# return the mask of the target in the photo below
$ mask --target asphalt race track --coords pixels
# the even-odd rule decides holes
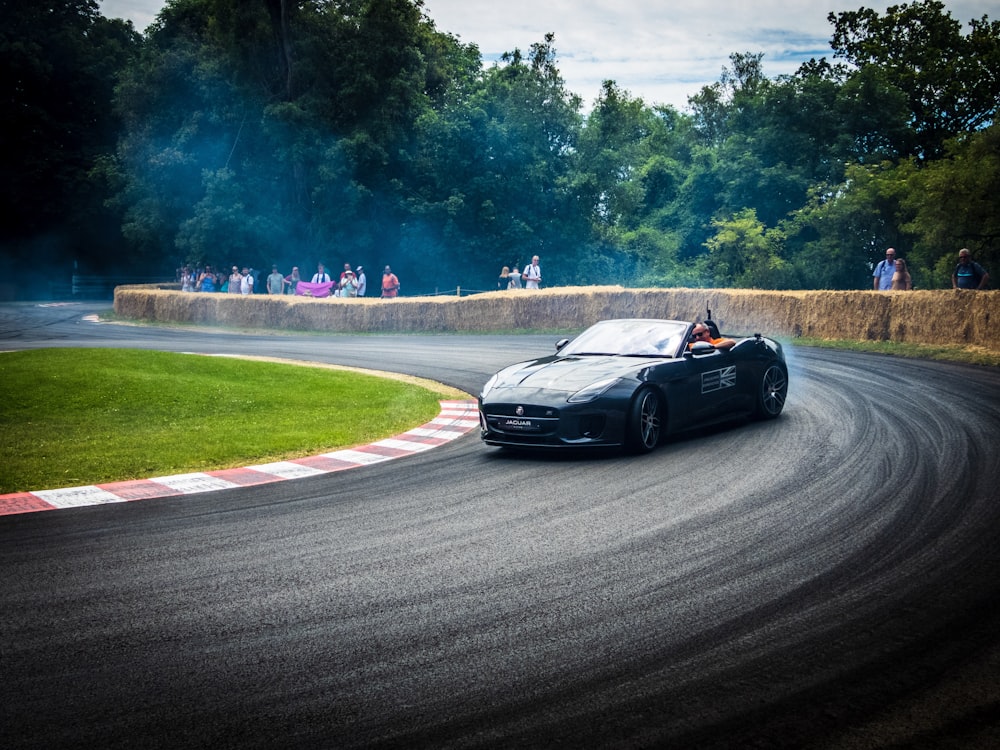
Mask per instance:
[[[675,439],[646,457],[521,455],[483,447],[475,433],[419,455],[320,477],[198,495],[0,517],[0,748],[354,748],[387,747],[959,748],[1000,747],[1000,370],[791,347],[791,388],[784,415],[772,423],[742,423]],[[100,324],[83,319],[107,304],[58,307],[0,304],[0,350],[56,346],[92,346],[257,354],[374,367],[430,377],[474,394],[494,368],[551,350],[554,336],[262,336]]]

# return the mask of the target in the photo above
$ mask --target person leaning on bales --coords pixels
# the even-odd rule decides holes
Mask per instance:
[[[963,289],[982,290],[986,288],[989,280],[989,274],[981,265],[972,260],[970,251],[966,248],[962,248],[959,252],[959,261],[953,273],[952,278],[953,289]]]
[[[390,266],[386,265],[383,273],[381,289],[381,297],[388,299],[397,298],[400,286],[398,278],[391,270]]]
[[[891,290],[900,291],[907,291],[912,290],[912,280],[907,268],[905,260],[901,258],[896,258],[894,265],[895,269],[892,277]]]
[[[875,266],[873,274],[873,291],[889,291],[892,287],[892,278],[895,271],[895,266],[896,252],[894,248],[888,248],[886,251],[886,257]]]

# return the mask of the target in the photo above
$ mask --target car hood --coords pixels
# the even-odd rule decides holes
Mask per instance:
[[[664,362],[659,358],[649,358],[614,356],[575,356],[563,357],[553,356],[512,366],[502,371],[494,388],[528,388],[573,393],[589,385],[609,378],[630,376],[654,362]]]

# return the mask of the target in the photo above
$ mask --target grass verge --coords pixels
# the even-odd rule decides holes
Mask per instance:
[[[457,392],[437,392],[407,379],[389,379],[342,369],[297,366],[272,362],[134,350],[82,349],[47,349],[0,353],[0,493],[65,487],[215,469],[281,460],[365,443],[404,431],[432,419],[439,411],[439,399],[457,396]]]
[[[876,353],[908,358],[934,360],[986,366],[1000,366],[1000,354],[982,347],[968,346],[952,346],[913,344],[881,341],[825,340],[824,339],[802,338],[782,340],[792,346],[803,346],[851,351]]]

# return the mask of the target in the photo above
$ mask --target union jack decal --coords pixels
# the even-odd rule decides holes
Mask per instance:
[[[723,389],[736,386],[736,366],[730,366],[720,369],[707,372],[702,374],[702,394],[709,393]]]

